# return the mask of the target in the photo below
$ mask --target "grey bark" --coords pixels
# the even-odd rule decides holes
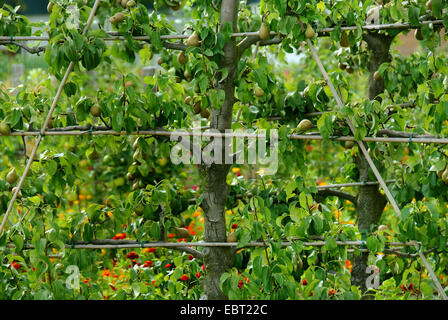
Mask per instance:
[[[228,186],[226,182],[226,177],[230,168],[230,164],[213,164],[209,166],[202,164],[200,167],[201,183],[203,190],[203,201],[201,205],[204,211],[204,233],[203,240],[209,242],[226,242],[226,225],[224,209],[228,192]],[[235,102],[235,86],[234,81],[237,74],[237,51],[235,38],[232,38],[224,47],[224,56],[219,63],[221,68],[226,68],[228,71],[228,76],[222,83],[215,83],[216,87],[225,91],[225,100],[222,107],[216,109],[212,107],[210,127],[223,132],[231,127],[233,106]],[[234,258],[234,250],[230,247],[211,247],[204,249],[203,255],[204,263],[206,269],[206,276],[203,284],[204,294],[203,299],[212,300],[222,300],[227,298],[220,288],[220,277],[227,269],[232,267]],[[221,4],[220,20],[222,27],[225,22],[231,21],[234,30],[236,30],[239,0],[223,0]],[[224,143],[222,153],[224,156]]]
[[[360,186],[357,198],[357,214],[358,216],[357,223],[359,231],[363,234],[368,234],[372,231],[371,227],[377,225],[381,217],[381,215],[387,202],[385,196],[380,193],[377,185],[370,185],[366,186]],[[368,69],[370,73],[368,85],[368,98],[379,100],[381,99],[377,96],[383,92],[385,88],[383,79],[375,80],[373,75],[382,63],[391,61],[391,57],[389,51],[393,37],[382,34],[374,33],[366,33],[363,38],[367,42],[370,52],[368,64]],[[361,292],[366,292],[366,281],[370,273],[366,273],[368,256],[368,252],[364,252],[354,258],[351,279],[352,285],[360,286]],[[369,181],[369,166],[365,157],[361,153],[357,156],[356,161],[359,171],[359,181]]]

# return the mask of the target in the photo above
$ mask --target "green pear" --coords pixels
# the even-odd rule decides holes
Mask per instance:
[[[2,121],[0,124],[0,134],[5,135],[9,135],[11,132],[11,130],[9,126],[6,122]]]
[[[187,39],[187,46],[192,47],[198,47],[199,45],[199,38],[196,32],[192,32],[194,33]]]
[[[270,37],[270,32],[265,22],[262,22],[261,26],[259,30],[259,35],[260,39],[264,41],[269,39]]]
[[[7,174],[6,179],[6,180],[9,184],[13,184],[17,181],[18,177],[17,173],[16,173],[14,168]]]
[[[307,27],[305,33],[306,38],[309,39],[313,38],[315,36],[315,32],[313,28],[312,28],[310,24],[307,24]]]
[[[306,119],[304,119],[298,124],[297,129],[297,131],[301,132],[305,132],[311,129],[312,128],[312,124],[310,120]]]
[[[98,117],[101,115],[102,111],[101,107],[97,104],[95,104],[90,108],[90,112],[93,116]]]
[[[341,34],[340,43],[341,47],[349,47],[350,45],[347,33],[344,30]]]

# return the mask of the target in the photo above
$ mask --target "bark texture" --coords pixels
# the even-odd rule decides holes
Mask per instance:
[[[226,236],[225,205],[228,192],[228,186],[226,182],[226,177],[230,168],[229,164],[213,164],[209,166],[204,164],[200,166],[200,172],[204,198],[201,206],[204,211],[204,233],[203,240],[209,242],[222,242],[226,241]],[[212,108],[210,125],[212,129],[216,129],[222,132],[226,129],[231,128],[233,106],[235,102],[235,86],[234,82],[237,72],[237,51],[235,39],[234,37],[224,46],[224,55],[219,63],[220,67],[228,69],[228,77],[221,83],[215,83],[215,86],[225,91],[225,100],[224,105],[220,108]],[[204,295],[201,299],[214,300],[222,300],[227,298],[220,288],[220,277],[227,269],[232,267],[234,258],[234,251],[231,247],[221,248],[208,247],[204,251],[204,264],[206,268],[206,276],[203,285]],[[239,0],[223,0],[221,4],[220,20],[222,26],[227,22],[231,22],[233,26],[233,30],[236,30]],[[222,154],[225,156],[223,143],[223,150]]]
[[[370,73],[368,85],[368,98],[379,100],[381,99],[377,96],[385,91],[384,83],[383,79],[375,80],[373,75],[382,63],[391,61],[391,57],[389,51],[393,37],[382,34],[374,33],[366,33],[363,38],[367,42],[370,52],[368,64],[368,69]],[[380,193],[377,185],[371,185],[369,186],[360,186],[357,198],[357,212],[358,218],[357,222],[360,232],[367,235],[371,232],[371,226],[378,224],[387,201],[385,196]],[[366,292],[366,280],[371,274],[366,272],[367,267],[368,253],[362,253],[354,258],[351,279],[352,284],[360,287],[362,292]],[[370,169],[365,157],[361,153],[357,156],[356,161],[359,171],[359,181],[369,181],[368,173]]]

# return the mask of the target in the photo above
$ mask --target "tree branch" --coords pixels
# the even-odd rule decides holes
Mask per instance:
[[[46,48],[42,46],[33,48],[29,47],[26,45],[19,42],[14,41],[12,42],[0,42],[0,45],[4,45],[5,46],[10,45],[14,45],[19,47],[23,49],[31,54],[38,54],[41,52],[45,51]]]
[[[337,190],[326,189],[324,190],[318,190],[317,194],[318,196],[327,197],[335,196],[340,198],[348,200],[354,204],[356,208],[357,202],[357,197],[354,196],[350,194]]]

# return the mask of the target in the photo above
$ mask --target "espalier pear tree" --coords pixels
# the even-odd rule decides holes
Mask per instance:
[[[448,27],[448,2],[443,0],[392,1],[265,0],[252,4],[237,0],[154,0],[150,9],[140,0],[53,0],[48,3],[48,20],[32,24],[16,6],[0,5],[0,45],[16,55],[1,55],[0,91],[0,299],[446,299],[447,243],[448,168],[446,144],[448,113],[448,56],[441,30]],[[225,143],[217,144],[219,133],[234,134],[244,132],[257,133],[257,151],[267,158],[269,153],[278,152],[275,173],[259,160],[249,164],[250,140],[242,150],[232,149],[229,156]],[[12,87],[10,65],[29,59],[31,54],[36,67],[27,62],[20,86]],[[187,159],[177,164],[172,161],[173,151],[182,145]],[[196,156],[212,147],[216,161],[210,163]],[[415,51],[403,56],[398,49],[412,39]],[[267,138],[261,149],[259,135]]]

